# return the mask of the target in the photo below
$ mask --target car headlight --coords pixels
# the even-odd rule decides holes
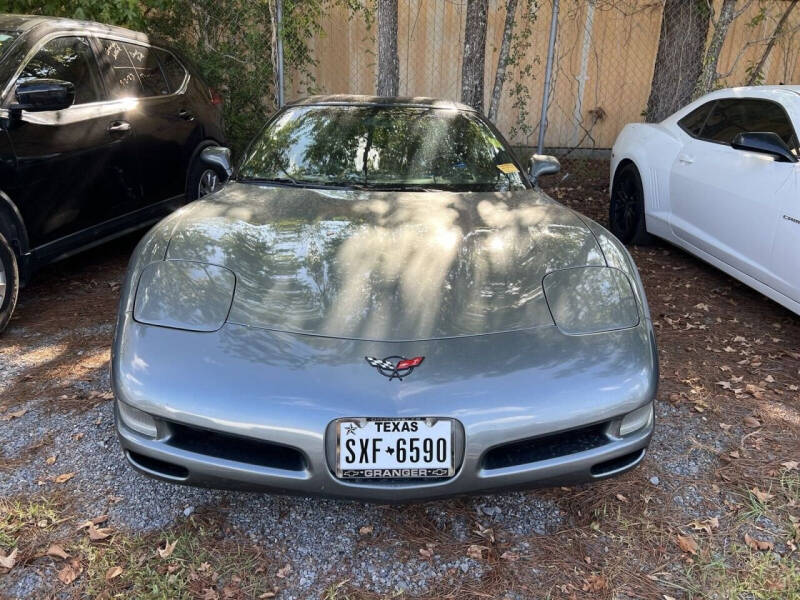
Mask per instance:
[[[636,300],[629,278],[619,269],[604,267],[579,267],[555,271],[546,275],[543,280],[544,295],[555,323],[562,332],[569,335],[581,335],[634,327],[639,323],[639,313]]]
[[[158,432],[156,420],[152,416],[123,402],[118,401],[117,405],[119,417],[124,424],[131,429],[146,436],[153,438],[157,437]]]
[[[628,434],[639,430],[651,424],[654,416],[654,407],[652,401],[650,403],[636,410],[629,413],[621,420],[619,435],[624,436]]]
[[[142,323],[192,331],[209,332],[219,330],[227,318],[233,299],[235,284],[235,275],[229,269],[215,265],[179,260],[170,260],[150,264],[142,270],[136,291],[133,314],[135,320]]]

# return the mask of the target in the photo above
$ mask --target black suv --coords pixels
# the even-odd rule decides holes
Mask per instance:
[[[149,41],[145,34],[95,23],[32,16],[0,15],[0,332],[5,328],[15,305],[19,285],[35,268],[155,221],[184,202],[214,190],[226,176],[224,136],[219,96],[208,88],[189,65],[173,51]]]

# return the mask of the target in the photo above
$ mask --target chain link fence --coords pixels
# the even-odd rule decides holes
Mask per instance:
[[[757,83],[800,83],[800,8],[794,9],[797,0],[534,0],[514,2],[516,9],[510,55],[495,122],[525,158],[537,148],[543,102],[545,106],[544,152],[559,155],[565,168],[560,181],[565,185],[598,187],[607,186],[607,161],[615,138],[625,123],[661,119],[700,94],[717,88]],[[467,0],[398,0],[398,46],[401,95],[438,97],[459,101]],[[310,42],[312,86],[289,85],[288,99],[311,92],[375,94],[377,53],[376,26],[343,4],[334,4],[325,12],[320,33]],[[488,0],[485,78],[485,113],[490,107],[509,0]],[[544,96],[550,30],[553,18],[557,24],[548,95]]]

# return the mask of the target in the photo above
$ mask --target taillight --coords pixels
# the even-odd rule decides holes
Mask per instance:
[[[212,88],[210,90],[211,103],[216,106],[217,105],[221,105],[223,102],[223,98],[217,91]]]

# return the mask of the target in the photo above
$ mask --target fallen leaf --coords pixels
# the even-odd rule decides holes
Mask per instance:
[[[91,541],[97,541],[105,539],[109,537],[113,533],[112,529],[108,527],[104,528],[99,528],[93,524],[87,528],[88,535]]]
[[[63,548],[63,547],[58,544],[52,543],[48,548],[46,553],[48,556],[60,558],[65,559],[69,558],[69,556]]]
[[[750,490],[762,504],[764,504],[775,496],[775,495],[765,491],[761,491],[759,488],[755,487]]]
[[[64,473],[59,475],[54,478],[55,483],[60,484],[64,483],[68,481],[74,477],[76,473],[74,472],[70,472],[68,473]]]
[[[518,560],[519,559],[519,555],[517,553],[509,551],[505,551],[500,557],[502,560],[506,560],[510,562],[513,562]]]
[[[53,455],[49,457],[45,461],[47,465],[53,465],[56,461],[56,457],[57,456]]]
[[[368,526],[362,526],[359,530],[359,534],[362,535],[368,535],[374,532],[374,527],[370,525],[366,525]]]
[[[27,409],[20,409],[20,410],[12,412],[5,413],[0,419],[0,420],[5,421],[9,421],[15,418],[20,418],[27,413]]]
[[[467,552],[467,556],[475,560],[482,560],[483,547],[475,544],[473,544],[468,547]]]
[[[426,559],[430,559],[433,556],[432,551],[426,548],[419,548],[419,553],[422,557]]]
[[[696,556],[698,547],[697,543],[693,537],[689,535],[690,536],[677,535],[677,542],[682,551]]]
[[[787,470],[797,470],[800,465],[799,461],[787,461],[780,464]]]
[[[123,568],[119,566],[113,566],[106,571],[105,578],[106,581],[109,581],[117,577],[123,573]]]
[[[273,592],[265,592],[258,596],[258,600],[262,600],[274,598],[276,594]]]
[[[19,549],[15,548],[6,556],[0,553],[0,568],[11,570],[15,566],[16,562],[16,557]]]
[[[719,426],[722,430],[727,432],[728,431],[731,429],[731,425],[729,424],[724,423],[720,422],[719,425]]]
[[[761,551],[772,550],[774,546],[773,543],[767,541],[755,539],[746,533],[744,537],[745,542],[750,548],[754,550]]]
[[[278,570],[277,575],[278,578],[282,579],[289,575],[292,571],[293,570],[291,565],[287,563],[285,566]]]
[[[165,541],[165,547],[162,549],[160,546],[157,551],[159,556],[163,559],[168,558],[174,551],[177,544],[177,539],[170,544],[169,541]]]
[[[588,592],[600,592],[606,589],[608,585],[608,583],[604,576],[597,574],[590,574],[585,581],[582,587],[583,591]]]
[[[744,423],[747,427],[756,428],[761,426],[761,422],[759,420],[752,416],[746,416],[743,420]]]
[[[627,497],[620,493],[616,493],[616,498],[620,501],[624,503],[628,503],[629,501]]]
[[[713,529],[719,529],[719,520],[716,516],[705,520],[701,522],[697,521],[692,522],[691,525],[695,531],[705,531],[709,535],[711,535]]]
[[[59,580],[66,585],[68,585],[74,581],[82,573],[82,568],[77,560],[73,559],[70,563],[64,566],[57,574]]]

